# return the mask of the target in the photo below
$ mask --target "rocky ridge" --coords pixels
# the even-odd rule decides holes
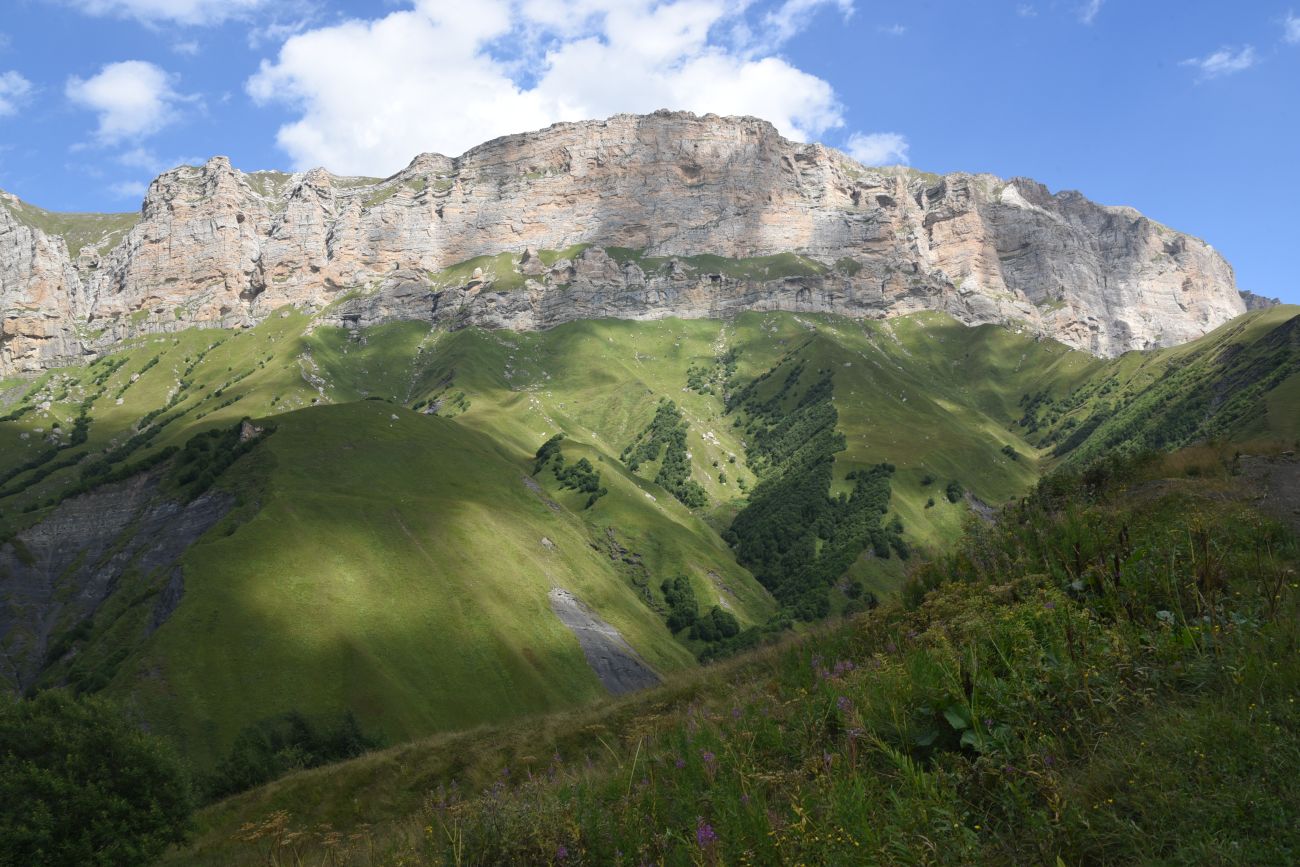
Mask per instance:
[[[305,173],[239,172],[223,157],[165,172],[151,184],[134,227],[70,245],[63,235],[43,230],[12,196],[0,197],[0,373],[37,370],[102,353],[129,336],[204,326],[246,327],[288,304],[326,311],[326,323],[365,324],[399,318],[527,329],[588,317],[722,316],[752,308],[884,317],[926,309],[943,310],[968,323],[1014,322],[1100,356],[1185,342],[1246,311],[1229,265],[1209,244],[1153,222],[1130,208],[1099,206],[1075,192],[1052,193],[1033,180],[958,173],[940,177],[902,168],[870,169],[823,145],[788,142],[765,120],[660,112],[555,126],[486,143],[455,159],[426,153],[389,179],[345,178],[317,169]]]

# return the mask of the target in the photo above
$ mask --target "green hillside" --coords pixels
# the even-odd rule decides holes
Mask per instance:
[[[1262,489],[1296,493],[1295,459],[1255,458],[1242,477],[1213,460],[1193,479],[1181,477],[1186,461],[1182,457],[1123,462],[1103,488],[1066,474],[1011,509],[992,527],[976,526],[945,556],[920,569],[903,601],[814,632],[803,640],[684,676],[638,697],[512,725],[428,739],[292,776],[202,810],[196,840],[165,863],[211,865],[280,863],[399,864],[1048,863],[1292,864],[1300,850],[1296,688],[1297,523],[1289,529],[1254,509]]]
[[[1137,447],[1175,445],[1208,436],[1295,437],[1295,308],[1280,308],[1244,317],[1188,347],[1105,362],[1002,326],[967,327],[933,312],[884,321],[752,312],[731,321],[580,321],[543,332],[441,331],[413,321],[354,331],[319,326],[304,312],[287,308],[250,330],[183,332],[139,338],[94,363],[0,383],[0,516],[12,562],[39,571],[45,554],[30,548],[46,520],[62,519],[86,491],[109,497],[145,484],[159,509],[209,490],[230,510],[171,566],[140,555],[139,522],[52,576],[51,629],[40,658],[33,658],[30,632],[12,631],[0,648],[15,669],[34,664],[34,679],[8,682],[27,691],[58,685],[105,693],[178,744],[198,768],[212,769],[251,726],[295,712],[323,721],[351,711],[364,733],[389,742],[587,705],[606,694],[573,635],[549,609],[552,588],[570,591],[662,677],[808,627],[802,623],[896,597],[910,565],[955,543],[971,511],[1023,496],[1056,461],[1084,461],[1122,442]],[[117,569],[102,604],[77,607],[84,581],[100,567]],[[798,522],[772,518],[795,490],[809,508]],[[0,615],[22,624],[29,601],[10,597]],[[265,432],[239,446],[237,425],[246,417]],[[539,463],[537,450],[558,434],[558,453]],[[1194,420],[1169,436],[1171,418]]]

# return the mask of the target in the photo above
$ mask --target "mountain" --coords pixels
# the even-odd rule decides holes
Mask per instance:
[[[588,318],[727,317],[749,309],[836,313],[880,318],[924,310],[943,311],[965,323],[1013,323],[1103,357],[1186,342],[1246,310],[1227,263],[1208,244],[1149,220],[1130,208],[1099,206],[1073,191],[1053,194],[1031,179],[868,168],[827,147],[789,142],[762,120],[662,112],[555,126],[486,143],[454,159],[426,153],[390,179],[337,177],[322,169],[296,174],[236,171],[224,157],[170,171],[153,181],[138,215],[53,214],[7,195],[0,196],[0,296],[5,316],[0,342],[0,371],[36,371],[103,354],[127,337],[205,327],[247,327],[289,304],[315,312],[333,304],[336,324],[370,324],[402,320],[527,330]]]
[[[426,155],[389,180],[236,172],[223,159],[161,175],[138,215],[52,214],[10,197],[0,201],[0,285],[6,302],[0,413],[0,686],[17,695],[58,687],[106,695],[181,751],[216,796],[248,787],[289,767],[337,756],[284,745],[310,727],[389,743],[572,712],[656,683],[690,683],[695,668],[806,632],[827,618],[898,605],[911,574],[956,545],[966,527],[1029,495],[1045,473],[1214,440],[1243,450],[1300,438],[1300,310],[1283,304],[1246,313],[1227,266],[1208,246],[1139,217],[1020,180],[865,168],[824,147],[785,142],[763,121],[662,114],[564,126],[489,143],[455,160]]]

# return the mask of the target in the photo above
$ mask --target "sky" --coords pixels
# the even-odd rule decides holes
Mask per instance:
[[[1156,220],[1209,241],[1233,263],[1240,287],[1300,304],[1300,279],[1292,261],[1300,225],[1300,0],[666,0],[0,0],[0,188],[53,210],[124,211],[137,209],[150,179],[162,170],[223,154],[242,170],[327,168],[338,174],[387,176],[427,150],[454,156],[488,139],[564,121],[667,108],[765,117],[792,139],[824,142],[871,164],[903,163],[933,172],[974,171],[1035,178],[1053,190],[1076,189],[1100,203],[1133,206]]]

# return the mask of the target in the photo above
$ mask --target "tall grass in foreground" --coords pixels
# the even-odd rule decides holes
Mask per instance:
[[[454,778],[432,780],[421,810],[378,827],[302,828],[284,811],[245,825],[239,834],[247,864],[830,864],[1101,863],[1284,864],[1300,861],[1300,631],[1296,624],[1296,542],[1284,529],[1224,494],[1224,484],[1210,480],[1138,485],[1124,494],[1112,476],[1058,479],[987,527],[973,524],[958,551],[917,571],[904,605],[876,611],[721,671],[709,688],[682,705],[626,721],[614,736],[591,737],[591,750],[560,752],[539,741],[532,756],[499,768],[492,783],[474,787]]]

